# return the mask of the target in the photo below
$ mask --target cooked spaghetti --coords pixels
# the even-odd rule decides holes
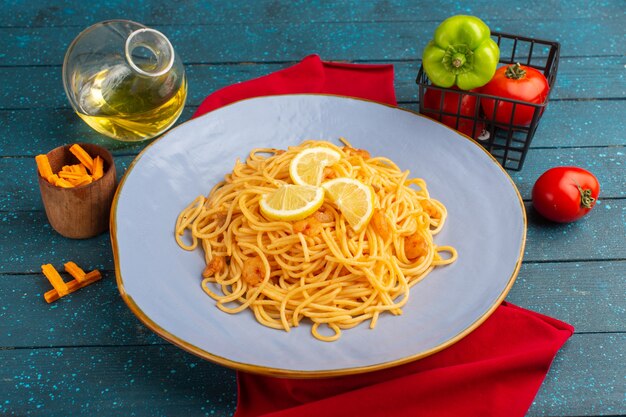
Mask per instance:
[[[228,313],[238,313],[249,308],[262,325],[287,331],[307,319],[312,325],[312,335],[320,340],[331,341],[338,339],[342,331],[366,321],[374,328],[381,313],[399,315],[409,298],[410,289],[436,267],[454,262],[458,255],[453,247],[435,245],[433,238],[444,226],[448,212],[442,203],[430,197],[424,179],[412,178],[389,159],[382,157],[371,157],[367,151],[353,148],[345,141],[346,146],[340,147],[328,142],[309,140],[285,150],[266,148],[254,149],[244,162],[237,160],[232,171],[205,196],[199,196],[179,214],[175,229],[176,240],[183,249],[190,251],[202,247],[206,263],[201,286],[206,293],[217,301],[217,308]],[[306,219],[295,221],[279,221],[266,218],[260,208],[260,199],[284,184],[292,183],[289,170],[291,161],[302,149],[319,146],[335,149],[342,157],[334,164],[324,169],[324,179],[343,177],[355,179],[371,187],[373,191],[374,212],[366,226],[359,231],[353,230],[338,207],[326,198],[322,206]]]

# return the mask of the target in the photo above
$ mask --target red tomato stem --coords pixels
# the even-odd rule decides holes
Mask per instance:
[[[577,186],[579,193],[580,191],[581,199],[581,206],[588,209],[592,208],[594,203],[595,203],[595,199],[591,195],[592,191],[589,189],[583,189],[582,187],[578,186]]]
[[[508,66],[505,72],[505,74],[506,78],[518,80],[524,78],[526,75],[526,71],[522,68],[520,63],[516,63],[516,64]]]
[[[573,177],[572,180],[576,186],[580,194],[581,202],[581,206],[585,208],[590,209],[592,208],[596,200],[592,196],[592,190],[590,189],[583,189],[579,184]]]

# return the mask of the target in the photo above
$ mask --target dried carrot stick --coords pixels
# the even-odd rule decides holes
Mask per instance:
[[[35,160],[38,168],[39,174],[40,174],[42,178],[49,179],[47,178],[53,175],[53,173],[47,155],[43,154],[42,154],[35,156]]]
[[[73,144],[69,149],[71,153],[75,155],[78,160],[93,174],[93,160],[91,156],[78,144]]]
[[[55,290],[54,289],[47,291],[44,295],[44,299],[45,299],[47,303],[51,303],[59,299],[61,297],[57,294],[59,293]]]
[[[96,158],[94,158],[94,162],[93,169],[94,167],[93,174],[93,179],[95,180],[100,179],[103,175],[103,160],[100,156],[96,156]]]
[[[52,174],[51,176],[47,178],[48,182],[52,184],[52,185],[56,185],[56,183],[59,179],[58,175],[56,174]]]
[[[58,173],[58,177],[68,180],[74,180],[81,179],[84,175],[85,174],[74,172],[70,172],[62,171]]]
[[[68,294],[74,292],[79,289],[91,284],[101,279],[101,275],[98,270],[94,270],[84,275],[84,280],[81,282],[75,279],[67,283],[68,289]],[[44,295],[44,299],[49,303],[53,302],[57,300],[61,297],[56,289],[48,290]]]
[[[99,270],[96,269],[87,273],[86,274],[82,283],[81,282],[81,287],[83,287],[91,284],[101,279],[103,277],[102,276]]]
[[[88,172],[85,166],[81,163],[82,164],[76,164],[72,166],[75,173],[80,173],[78,174],[87,175],[88,173]]]
[[[50,303],[57,300],[62,297],[56,289],[52,289],[44,293],[44,299],[49,303]],[[77,281],[73,280],[67,283],[68,290],[68,294],[74,292],[79,289],[81,288],[81,284]]]
[[[84,175],[78,179],[75,180],[73,184],[75,186],[79,186],[89,184],[93,181],[92,177],[90,175],[86,174],[87,175]]]
[[[85,271],[78,266],[75,262],[71,261],[64,264],[65,271],[69,273],[73,278],[79,282],[81,282],[85,279],[85,275],[86,275]]]
[[[93,158],[78,144],[73,144],[69,149],[72,154],[79,160],[79,163],[71,165],[64,165],[58,173],[53,173],[47,156],[43,154],[35,157],[40,175],[48,180],[48,182],[56,186],[64,188],[68,188],[85,185],[101,178],[104,174],[104,160],[99,156]]]
[[[69,293],[69,288],[55,268],[50,264],[45,264],[41,266],[41,268],[43,273],[52,285],[57,292],[58,292],[61,297]]]
[[[44,299],[45,299],[47,303],[51,303],[59,299],[60,298],[57,291],[53,289],[44,293]]]
[[[55,186],[57,186],[65,188],[69,188],[73,187],[73,184],[66,180],[62,178],[57,178],[55,182],[54,183]]]

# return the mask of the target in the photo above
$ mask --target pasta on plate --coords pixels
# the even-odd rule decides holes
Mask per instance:
[[[437,246],[432,239],[444,226],[447,215],[445,205],[430,197],[425,180],[409,177],[409,171],[403,171],[392,161],[383,157],[371,157],[367,151],[354,148],[347,142],[341,147],[326,141],[308,140],[285,150],[262,148],[252,150],[244,162],[237,160],[232,171],[205,196],[199,196],[180,212],[175,225],[175,237],[181,248],[191,251],[202,248],[207,266],[202,273],[202,289],[217,302],[217,308],[228,313],[238,313],[250,309],[260,324],[287,331],[305,321],[312,323],[311,334],[322,341],[338,340],[343,330],[367,321],[373,329],[382,313],[399,315],[409,299],[410,288],[435,268],[455,261],[458,253],[452,246]],[[347,216],[350,204],[329,198],[327,191],[321,206],[301,219],[284,220],[268,217],[261,207],[261,201],[281,187],[293,183],[293,162],[299,154],[310,148],[326,148],[339,159],[318,167],[321,183],[310,185],[321,187],[339,178],[364,186],[360,188],[371,194],[370,204],[370,210],[363,213],[363,226],[355,229]]]

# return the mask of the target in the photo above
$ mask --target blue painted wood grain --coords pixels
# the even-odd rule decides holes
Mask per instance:
[[[31,175],[20,175],[19,178],[0,177],[0,189],[5,190],[0,196],[0,211],[6,211],[43,210],[43,204],[41,198],[36,168],[33,157],[27,157],[23,158],[4,158],[0,159],[0,171],[5,172],[29,172]],[[114,156],[118,181],[135,157],[136,155]]]
[[[600,204],[587,216],[579,221],[568,224],[556,224],[543,219],[533,211],[529,203],[525,203],[528,214],[528,225],[527,242],[524,257],[527,262],[540,261],[574,261],[626,259],[626,249],[623,243],[623,238],[626,234],[626,199],[618,199]],[[0,265],[0,273],[10,273],[37,272],[42,264],[57,261],[75,260],[79,265],[89,265],[93,268],[112,270],[113,266],[111,249],[108,234],[85,240],[70,240],[59,235],[51,228],[43,211],[23,211],[19,212],[0,212],[0,241],[1,255],[6,261]]]
[[[231,415],[235,406],[235,379],[232,371],[198,359],[172,346],[130,346],[0,350],[0,361],[12,372],[0,379],[0,391],[6,394],[4,402],[0,402],[0,412],[25,416],[110,415],[130,415],[130,409],[138,415],[162,416],[183,415]],[[575,334],[559,353],[529,412],[529,416],[619,415],[623,410],[624,379],[618,365],[626,353],[626,334]]]
[[[113,271],[103,271],[103,279],[50,305],[44,301],[43,294],[52,287],[41,273],[15,275],[11,274],[0,274],[0,299],[13,301],[0,307],[0,331],[4,348],[22,348],[101,346],[121,346],[169,344],[147,328],[133,315],[119,296]],[[625,313],[622,296],[626,293],[626,261],[613,262],[595,261],[584,262],[524,263],[507,300],[545,315],[556,317],[573,325],[578,333],[619,332],[623,330],[623,317]],[[66,278],[59,259],[50,259]],[[581,312],[593,312],[593,314],[581,314]]]
[[[529,411],[527,416],[598,416],[602,415],[613,416],[624,415],[624,392],[626,392],[626,383],[623,372],[623,359],[626,355],[626,333],[604,333],[602,334],[575,334],[564,346],[556,357]]]
[[[532,149],[527,156],[529,162],[523,171],[510,173],[518,188],[524,200],[530,200],[533,184],[541,174],[551,167],[565,165],[576,165],[596,173],[601,186],[601,193],[600,200],[626,197],[623,174],[626,164],[626,150],[621,147],[611,148],[568,148],[564,149],[542,148]],[[0,158],[0,171],[10,173],[22,173],[18,176],[0,176],[0,189],[5,190],[0,196],[0,212],[5,211],[42,210],[43,206],[41,201],[37,176],[36,167],[33,156]],[[115,155],[116,169],[120,177],[136,155]],[[413,170],[413,175],[420,176],[419,170]],[[54,146],[62,145],[66,142]]]
[[[0,156],[34,156],[64,144],[86,141],[106,146],[114,155],[135,154],[145,147],[145,143],[126,143],[110,139],[97,133],[90,128],[67,107],[63,108],[47,109],[0,110],[0,125],[4,127],[0,134]],[[554,148],[587,147],[612,147],[615,152],[623,152],[619,148],[626,143],[622,125],[614,121],[613,115],[626,114],[626,100],[566,101],[553,100],[549,104],[548,109],[542,118],[537,132],[530,147]],[[190,119],[198,107],[191,105],[187,105],[177,124]],[[402,108],[418,111],[418,103],[403,103]],[[534,169],[533,164],[529,162],[521,173],[526,173],[526,169]]]
[[[626,260],[620,261],[605,261],[524,263],[514,285],[507,297],[507,301],[552,317],[556,317],[574,326],[577,333],[598,332],[623,332],[626,309],[623,299],[626,292]]]
[[[189,100],[180,122],[188,119],[204,97],[223,86],[257,77],[293,64],[309,53],[318,53],[327,60],[392,63],[395,68],[395,86],[401,107],[417,110],[417,89],[414,82],[422,49],[437,24],[448,15],[463,13],[481,16],[493,29],[562,42],[561,63],[551,101],[533,141],[524,169],[510,174],[526,200],[529,226],[525,260],[507,300],[574,324],[578,331],[559,353],[529,412],[528,416],[626,415],[624,376],[625,335],[626,213],[624,155],[626,144],[623,114],[626,110],[625,47],[623,27],[626,10],[621,1],[563,2],[529,0],[523,4],[484,2],[379,0],[309,1],[244,0],[218,1],[109,0],[97,3],[6,0],[0,20],[0,170],[0,255],[5,261],[0,266],[0,360],[3,377],[0,381],[0,414],[50,416],[131,414],[142,415],[231,415],[236,403],[234,373],[186,354],[149,332],[122,303],[115,287],[108,234],[82,241],[63,239],[49,227],[39,199],[31,157],[59,145],[84,140],[102,144],[113,150],[120,175],[145,144],[122,144],[96,135],[71,112],[61,84],[61,65],[66,47],[79,31],[93,23],[113,17],[133,19],[160,29],[170,38],[185,62],[189,81]],[[587,167],[599,177],[602,189],[600,202],[588,217],[567,226],[544,221],[533,211],[528,199],[535,179],[548,167],[569,164]],[[69,259],[104,272],[103,280],[49,306],[41,298],[48,285],[38,270],[43,262],[61,263]]]
[[[15,302],[0,307],[0,330],[3,346],[14,348],[31,348],[73,346],[100,346],[168,344],[137,320],[119,296],[114,271],[102,271],[103,278],[99,281],[51,304],[45,302],[43,294],[52,288],[50,284],[42,273],[13,275],[14,274],[0,274],[0,298],[4,300],[14,300]],[[70,279],[63,269],[62,256],[49,260],[59,271],[65,280]],[[80,264],[86,271],[94,268],[88,263]]]
[[[330,60],[357,60],[369,61],[392,60],[414,60],[420,58],[424,47],[430,39],[439,22],[435,21],[418,24],[407,22],[346,22],[312,23],[306,21],[287,23],[254,23],[235,25],[194,25],[154,26],[169,38],[185,63],[271,62],[300,60],[302,56],[315,52]],[[620,34],[624,16],[605,17],[600,23],[596,18],[579,19],[577,31],[562,30],[571,21],[562,19],[536,20],[485,19],[492,30],[560,42],[562,46],[561,54],[565,57],[606,56],[623,56],[626,52],[626,47]],[[0,28],[0,38],[4,39],[3,53],[0,57],[0,65],[61,65],[66,49],[83,28],[77,27],[38,27],[34,28]],[[52,44],[47,39],[56,39]],[[31,53],[35,47],[38,53]]]
[[[300,16],[304,22],[360,22],[383,21],[418,22],[436,22],[454,14],[470,14],[490,19],[548,20],[550,16],[557,16],[562,19],[576,19],[593,18],[598,22],[609,16],[619,16],[625,11],[617,2],[576,0],[566,2],[548,2],[540,0],[526,0],[523,7],[489,2],[461,2],[453,0],[441,0],[434,4],[430,2],[408,2],[404,0],[378,0],[364,2],[360,0],[346,0],[331,2],[316,0],[277,1],[273,0],[231,0],[227,2],[198,0],[185,2],[184,8],[170,1],[114,0],[93,3],[69,2],[44,4],[15,0],[5,0],[3,13],[0,17],[0,27],[83,26],[91,24],[97,19],[110,19],[124,16],[148,24],[210,24],[255,23],[261,21],[270,23],[293,22],[295,16]]]
[[[620,58],[593,57],[581,59],[562,59],[558,73],[556,86],[551,94],[551,100],[593,99],[626,98],[626,79],[623,75],[625,62]],[[5,86],[0,93],[0,109],[52,109],[69,107],[69,103],[64,91],[61,76],[61,67],[8,67],[0,71],[0,82]],[[189,87],[187,106],[197,106],[209,94],[223,87],[271,73],[294,64],[294,62],[275,64],[186,65]],[[397,61],[389,63],[394,64],[396,96],[399,103],[417,102],[418,90],[415,80],[419,69],[418,61]],[[38,82],[32,83],[35,78]]]
[[[232,415],[236,400],[236,389],[234,373],[230,370],[196,358],[171,345],[128,347],[122,346],[100,347],[0,350],[0,360],[3,364],[3,376],[0,380],[0,392],[4,393],[0,406],[0,414],[24,416],[53,416],[64,417],[76,415],[108,416],[112,415],[127,416],[137,415],[154,416],[202,416],[206,415],[225,416]]]

